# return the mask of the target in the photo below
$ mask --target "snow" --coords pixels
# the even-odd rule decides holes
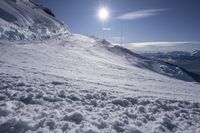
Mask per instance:
[[[4,132],[60,132],[78,132],[93,133],[123,132],[127,133],[136,132],[140,133],[147,132],[198,132],[200,127],[200,103],[199,94],[200,96],[199,84],[194,82],[188,82],[160,74],[143,67],[139,67],[136,65],[140,57],[134,57],[135,62],[128,60],[121,54],[110,51],[111,46],[99,45],[99,41],[94,42],[83,40],[74,42],[75,38],[71,38],[67,37],[66,40],[59,40],[55,41],[51,40],[38,43],[29,43],[21,45],[4,42],[0,45],[0,95],[0,130]]]
[[[192,55],[190,56],[195,56],[199,57],[200,55],[200,50],[196,50],[190,54]]]
[[[5,133],[47,133],[51,132],[56,133],[118,133],[122,132],[127,133],[186,133],[190,132],[195,133],[199,133],[200,129],[200,85],[197,83],[180,68],[172,65],[142,57],[124,48],[112,45],[109,42],[93,37],[69,33],[67,30],[63,32],[62,24],[54,18],[45,13],[37,6],[28,0],[13,0],[9,1],[0,0],[1,13],[0,28],[1,36],[6,37],[0,39],[0,132]],[[43,23],[36,27],[36,31],[25,32],[26,26],[34,23],[34,19],[37,15],[46,18],[54,24],[49,26]],[[1,16],[6,13],[12,14],[18,18],[16,23],[8,23],[8,19]],[[46,29],[44,35],[49,35],[48,39],[43,40],[39,31],[42,27]],[[18,30],[15,35],[5,33],[5,31],[11,32],[13,28]],[[32,32],[38,35],[37,39],[30,40]],[[57,31],[55,34],[50,31],[52,25]],[[23,39],[18,38],[21,34],[26,38]],[[19,24],[22,24],[20,28]]]
[[[3,40],[8,40],[12,41],[21,40],[42,40],[68,34],[69,32],[65,25],[55,18],[44,11],[45,8],[34,3],[28,0],[1,0],[0,3],[0,39]]]

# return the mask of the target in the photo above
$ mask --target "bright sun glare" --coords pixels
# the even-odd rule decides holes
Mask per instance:
[[[99,18],[103,21],[107,20],[109,17],[109,13],[108,9],[107,9],[104,7],[100,9],[98,13]]]

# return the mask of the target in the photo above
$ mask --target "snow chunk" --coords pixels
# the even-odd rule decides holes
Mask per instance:
[[[67,114],[64,118],[64,120],[76,123],[76,124],[80,124],[83,120],[84,118],[82,114],[78,112],[75,112],[70,115],[68,116]]]
[[[80,101],[82,99],[76,94],[72,94],[67,97],[73,101]]]
[[[118,132],[124,132],[124,124],[122,122],[115,120],[113,126],[114,129]]]
[[[141,113],[145,113],[146,111],[145,107],[141,105],[139,106],[138,107],[138,111]]]
[[[55,120],[51,119],[48,119],[46,120],[44,125],[48,127],[49,127],[50,130],[53,130],[54,129],[56,124]]]
[[[113,101],[112,99],[112,104],[117,105],[124,107],[130,106],[129,105],[129,101],[125,99],[114,99]]]

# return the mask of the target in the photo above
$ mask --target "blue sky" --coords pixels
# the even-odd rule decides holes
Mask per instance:
[[[200,42],[200,0],[47,0],[34,0],[36,2],[46,6],[53,10],[58,19],[64,21],[70,28],[71,32],[102,37],[102,22],[98,18],[98,9],[102,6],[102,2],[109,9],[110,13],[110,18],[106,21],[104,27],[108,29],[104,32],[105,38],[115,43],[119,43],[121,30],[123,30],[123,43],[152,42],[174,42],[175,45],[177,41],[180,46],[181,42],[190,44],[190,43],[194,42],[199,45],[197,42]]]

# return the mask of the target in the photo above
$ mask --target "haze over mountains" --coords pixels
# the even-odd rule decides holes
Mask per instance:
[[[124,44],[123,47],[127,48],[138,53],[155,53],[160,52],[164,53],[176,51],[183,51],[191,53],[197,50],[200,50],[200,42],[196,41],[159,41],[161,42],[157,41],[159,42],[140,42]]]
[[[72,33],[68,30],[68,26],[57,20],[51,10],[35,3],[29,0],[1,0],[0,3],[0,132],[6,133],[40,132],[45,133],[51,132],[60,133],[64,132],[69,133],[142,133],[149,132],[153,133],[194,132],[198,133],[200,130],[200,101],[199,97],[200,93],[200,86],[190,74],[180,67],[161,61],[141,56],[125,48],[113,45],[107,41],[102,39]],[[195,52],[190,56],[196,56],[199,52]]]

